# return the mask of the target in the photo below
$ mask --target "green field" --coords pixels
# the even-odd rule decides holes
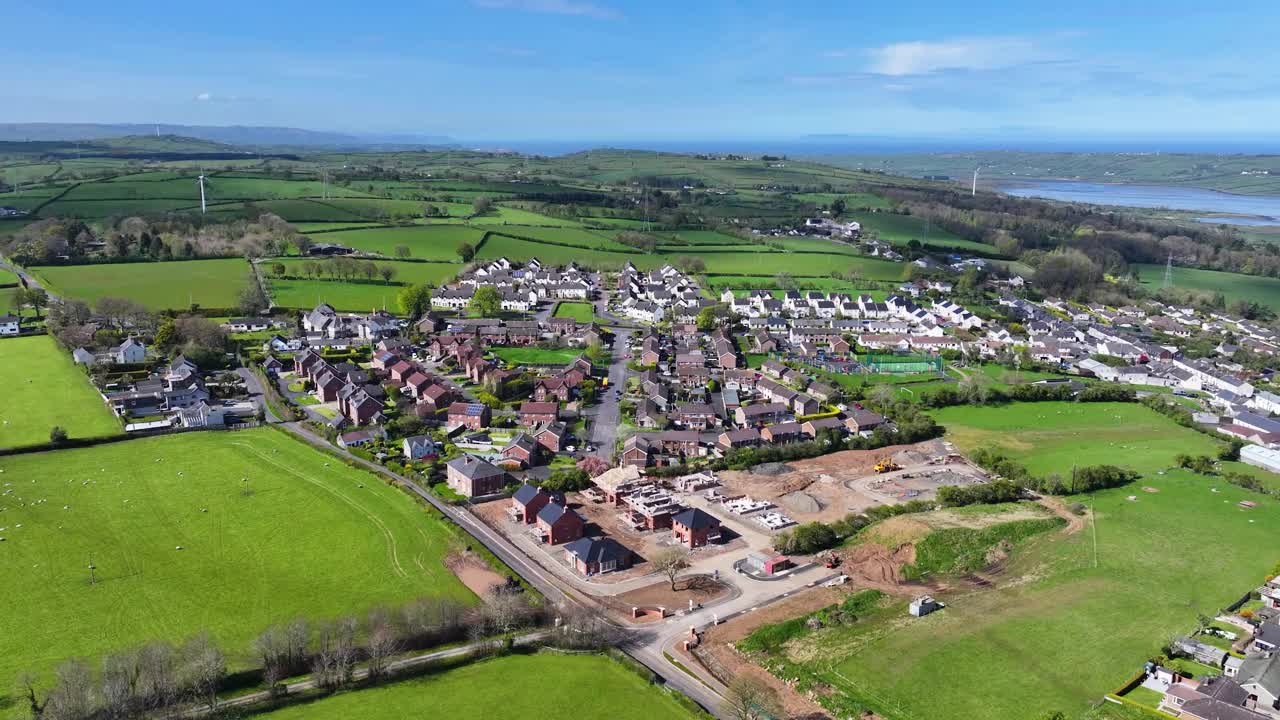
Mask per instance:
[[[519,365],[558,366],[570,363],[581,354],[580,350],[572,348],[549,350],[533,347],[494,347],[490,349],[493,354],[508,364]]]
[[[269,720],[346,720],[353,717],[368,720],[439,717],[455,720],[487,720],[506,717],[555,718],[568,711],[578,718],[609,718],[613,720],[676,720],[694,716],[662,690],[610,659],[598,656],[563,656],[548,653],[535,655],[513,655],[467,665],[421,679],[408,680],[375,688],[349,692],[257,716]]]
[[[317,235],[312,239],[318,242],[335,243],[367,252],[377,253],[394,258],[398,246],[408,246],[411,258],[452,261],[458,260],[456,249],[463,242],[476,245],[483,235],[483,231],[461,225],[434,225],[386,228],[344,230]]]
[[[1255,302],[1280,311],[1280,279],[1267,277],[1189,268],[1173,267],[1172,286],[1177,289],[1222,293],[1227,303],[1243,300]],[[1163,287],[1165,265],[1131,265],[1139,274],[1140,282],[1153,290]]]
[[[19,282],[19,278],[13,271],[0,267],[0,286],[17,285]]]
[[[321,302],[329,303],[340,311],[367,312],[385,307],[389,311],[399,313],[397,295],[405,284],[430,283],[438,286],[455,276],[462,268],[460,264],[440,262],[413,262],[376,260],[378,266],[392,266],[396,272],[390,284],[381,281],[314,279],[304,277],[268,278],[271,296],[278,307],[309,309]],[[303,275],[301,268],[308,261],[300,259],[281,260],[291,275]],[[260,270],[266,271],[274,262],[260,264]]]
[[[913,240],[917,240],[924,244],[954,248],[990,252],[995,252],[992,246],[965,240],[942,228],[927,223],[924,219],[913,216],[884,212],[860,212],[848,214],[845,219],[855,220],[861,223],[865,231],[870,228],[880,239],[901,247]]]
[[[49,336],[10,338],[0,341],[0,385],[6,389],[0,395],[0,447],[14,447],[48,442],[51,427],[60,426],[73,438],[113,435],[122,432],[122,427],[84,374]]]
[[[440,563],[453,538],[448,529],[398,490],[271,429],[202,433],[133,440],[89,448],[0,458],[4,479],[13,482],[13,493],[1,499],[0,584],[10,589],[0,621],[0,696],[10,691],[12,679],[22,670],[47,671],[68,656],[99,657],[105,653],[154,639],[178,640],[205,629],[223,647],[234,670],[250,665],[249,641],[268,625],[300,615],[321,619],[436,594],[471,601],[474,596]],[[86,566],[92,557],[98,583],[90,585]],[[11,717],[16,706],[0,712]]]
[[[959,582],[940,597],[949,607],[920,620],[900,614],[867,628],[822,630],[815,640],[789,647],[787,652],[818,679],[867,704],[887,720],[978,720],[1032,717],[1057,709],[1072,717],[1084,716],[1089,706],[1127,680],[1173,634],[1192,630],[1199,612],[1211,614],[1254,586],[1276,559],[1272,553],[1251,550],[1273,547],[1280,524],[1280,504],[1219,481],[1183,471],[1166,471],[1177,452],[1205,452],[1221,444],[1136,405],[1039,403],[1001,407],[959,407],[936,413],[960,449],[995,443],[1036,472],[1069,472],[1073,464],[1115,463],[1144,473],[1137,484],[1075,498],[1093,509],[1094,519],[1073,535],[1058,530],[1024,542],[987,589]],[[1247,498],[1260,506],[1247,511],[1236,504]]]
[[[583,302],[559,302],[556,307],[553,314],[554,317],[564,317],[571,318],[580,323],[591,323],[594,319],[594,307],[591,303]]]
[[[237,306],[239,294],[246,284],[251,269],[241,257],[203,260],[38,267],[31,271],[45,282],[53,294],[84,300],[92,304],[101,297],[119,297],[131,299],[153,310],[188,308],[192,303],[211,308],[229,308]]]

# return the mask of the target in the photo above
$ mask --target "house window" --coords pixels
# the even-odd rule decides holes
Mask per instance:
[[[616,565],[616,561],[603,561],[600,565],[600,572],[609,572],[614,570]]]

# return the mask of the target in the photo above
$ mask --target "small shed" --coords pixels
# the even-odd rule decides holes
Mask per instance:
[[[916,617],[921,617],[943,608],[945,606],[938,602],[930,595],[923,595],[915,598],[909,603],[909,614]]]
[[[752,552],[746,556],[746,566],[755,573],[767,575],[773,575],[792,566],[792,561],[787,556],[771,556],[760,553]]]

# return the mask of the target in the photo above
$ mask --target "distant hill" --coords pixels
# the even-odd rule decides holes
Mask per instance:
[[[423,135],[358,135],[284,127],[248,126],[214,126],[72,123],[0,123],[0,141],[72,141],[101,140],[133,136],[178,136],[237,146],[310,147],[362,147],[382,145],[426,146],[451,144],[452,140],[446,137]]]

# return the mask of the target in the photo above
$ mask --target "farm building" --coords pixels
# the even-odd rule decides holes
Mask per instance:
[[[1280,450],[1273,449],[1257,445],[1245,445],[1240,452],[1240,459],[1246,463],[1273,472],[1280,473]]]

